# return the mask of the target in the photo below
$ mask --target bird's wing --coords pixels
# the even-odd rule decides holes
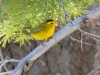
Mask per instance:
[[[35,28],[33,28],[30,30],[30,34],[36,33],[44,30],[44,29],[47,27],[43,24],[40,25]]]

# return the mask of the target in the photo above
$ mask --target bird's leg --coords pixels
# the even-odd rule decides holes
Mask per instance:
[[[41,45],[46,46],[43,42],[42,44],[39,40],[35,40]]]

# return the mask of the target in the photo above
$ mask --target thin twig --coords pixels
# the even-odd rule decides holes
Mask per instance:
[[[96,41],[97,44],[100,44],[100,40],[94,37],[89,37],[92,39],[95,41]]]
[[[0,75],[11,75],[9,74],[13,71],[6,71],[8,72],[4,72],[0,73]]]
[[[4,60],[1,48],[0,49],[0,55],[2,62]],[[6,71],[8,71],[7,67],[4,65],[3,65]]]
[[[69,35],[68,36],[69,38],[74,41],[79,42],[81,43],[81,40],[78,40],[74,38]],[[89,43],[84,42],[82,42],[83,44],[90,45],[94,45]]]
[[[2,67],[6,65],[7,63],[12,62],[19,62],[20,60],[11,59],[8,59],[0,61],[0,65],[1,63],[0,68],[0,73],[1,71]]]
[[[60,8],[61,6],[61,2],[59,0],[58,9],[58,21],[60,25],[61,23],[61,12]]]
[[[83,51],[83,33],[81,33],[81,51]]]
[[[48,10],[48,0],[46,3],[46,9],[44,15],[45,20],[46,18],[46,17]]]
[[[91,36],[93,36],[99,38],[100,38],[100,36],[93,34],[87,32],[79,28],[78,28],[80,31]]]
[[[59,0],[60,4],[61,3],[64,15],[64,22],[65,20],[66,19],[71,22],[73,23],[73,19],[72,21],[67,15],[68,13],[65,9],[65,8],[63,0]]]
[[[61,2],[64,15],[64,20],[65,22],[66,14],[66,10],[65,9],[63,0],[58,0]]]

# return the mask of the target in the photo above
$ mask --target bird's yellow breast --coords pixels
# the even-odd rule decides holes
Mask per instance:
[[[45,29],[42,31],[37,32],[30,35],[32,36],[37,40],[44,40],[51,37],[54,33],[55,29],[55,25],[56,26],[54,23],[53,25],[47,26],[46,29]]]

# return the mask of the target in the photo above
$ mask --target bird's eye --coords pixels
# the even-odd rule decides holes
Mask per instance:
[[[52,21],[51,24],[53,24]]]

